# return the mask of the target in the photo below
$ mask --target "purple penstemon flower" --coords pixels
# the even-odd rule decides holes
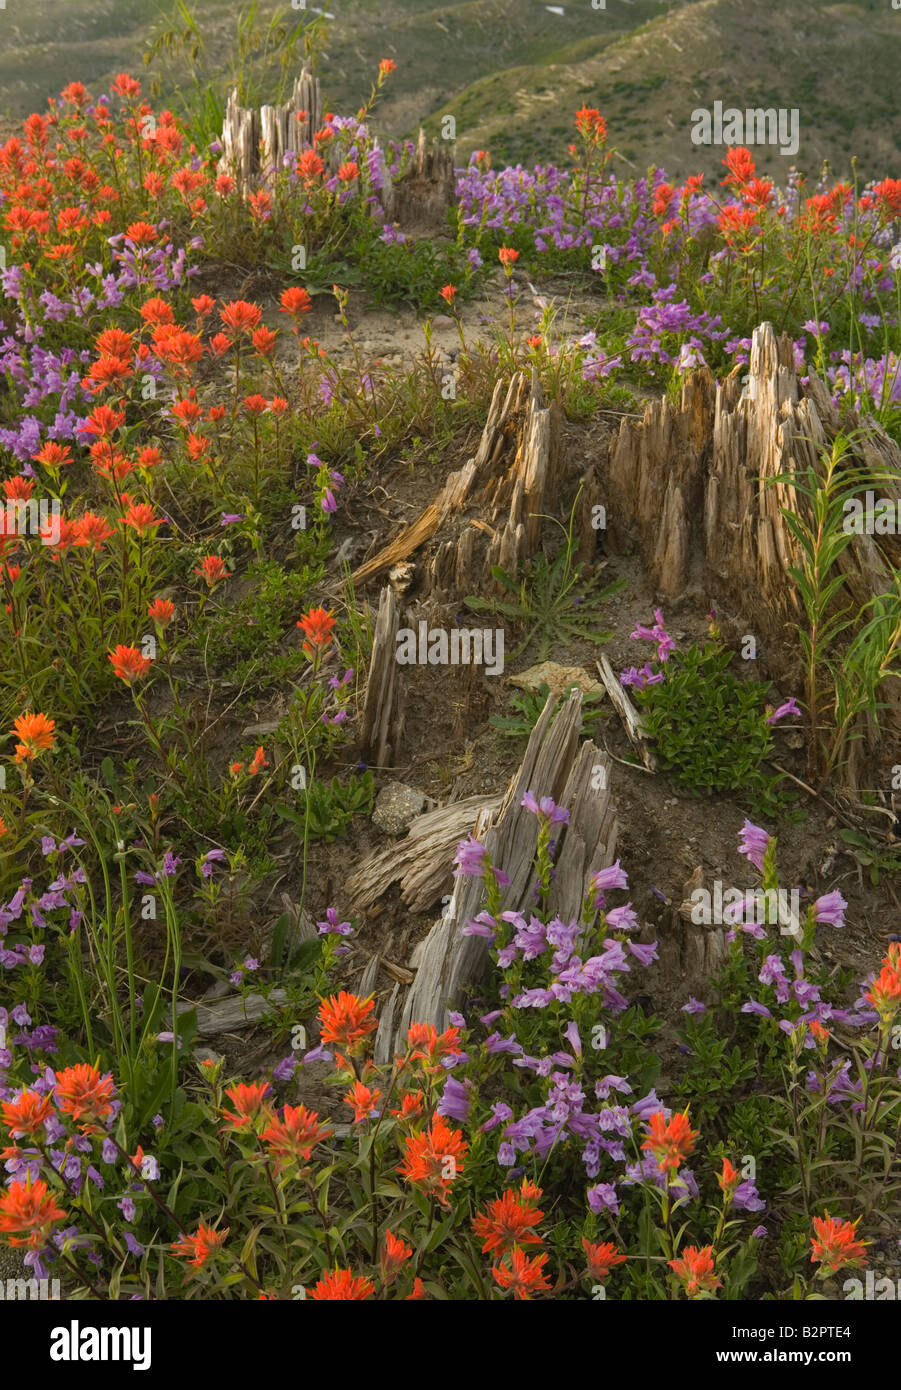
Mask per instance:
[[[456,855],[454,861],[455,867],[455,875],[481,876],[487,851],[485,846],[471,835],[465,841],[461,841],[457,846]]]
[[[844,912],[848,906],[847,902],[838,890],[833,891],[816,899],[812,906],[813,921],[820,923],[824,923],[840,928],[845,925]]]
[[[437,1107],[437,1113],[461,1123],[465,1122],[468,1118],[470,1105],[469,1082],[460,1082],[450,1075],[446,1081],[442,1095]]]
[[[767,831],[746,819],[740,832],[739,843],[739,851],[762,872],[764,857],[770,843],[771,837]]]
[[[527,791],[522,799],[521,806],[537,816],[548,825],[563,824],[569,824],[569,811],[557,805],[551,797],[541,797],[539,802],[532,791]]]
[[[630,902],[605,912],[605,921],[607,926],[615,930],[626,931],[635,930],[640,924]]]
[[[765,721],[767,725],[772,725],[782,718],[790,715],[800,717],[802,712],[799,708],[795,697],[791,697],[777,708],[767,717]]]
[[[337,910],[331,907],[326,909],[325,920],[317,923],[318,935],[336,934],[342,936],[353,934],[353,930],[349,922],[339,922]]]

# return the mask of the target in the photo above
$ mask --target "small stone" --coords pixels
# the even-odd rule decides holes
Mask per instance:
[[[575,684],[584,694],[605,694],[604,687],[582,667],[564,666],[551,661],[546,661],[508,679],[508,684],[527,691],[537,693],[542,683],[546,683],[551,693],[559,697],[569,688]]]
[[[396,837],[402,835],[413,821],[422,811],[425,805],[425,798],[422,792],[404,784],[396,783],[389,783],[378,793],[372,817],[373,824],[386,833]]]
[[[443,314],[438,314],[432,318],[431,322],[434,327],[443,328],[454,328],[454,319],[447,315]]]

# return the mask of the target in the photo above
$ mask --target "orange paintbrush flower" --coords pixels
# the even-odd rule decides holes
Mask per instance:
[[[607,137],[606,121],[598,109],[584,106],[575,113],[575,124],[580,135],[595,143],[604,143]]]
[[[228,572],[222,559],[215,555],[209,555],[203,558],[199,567],[195,568],[193,572],[203,578],[210,589],[227,577]]]
[[[258,326],[262,311],[258,305],[242,300],[236,300],[225,304],[220,312],[220,317],[223,323],[233,332],[251,332]]]
[[[98,356],[103,357],[107,356],[127,359],[134,349],[133,336],[118,328],[112,327],[102,331],[95,340],[95,346]]]
[[[3,487],[5,498],[12,501],[19,500],[26,501],[31,497],[35,484],[34,479],[30,479],[23,476],[17,476],[4,481]]]
[[[436,1114],[429,1129],[417,1135],[408,1136],[405,1140],[405,1157],[398,1170],[406,1180],[414,1184],[444,1205],[448,1205],[448,1194],[452,1180],[464,1169],[463,1159],[469,1150],[460,1130],[451,1130],[443,1116]]]
[[[225,1094],[234,1106],[234,1113],[224,1109],[221,1113],[226,1123],[236,1130],[252,1127],[253,1121],[258,1118],[268,1121],[272,1115],[271,1108],[265,1098],[271,1089],[269,1082],[248,1084],[240,1083],[226,1090]]]
[[[97,1067],[84,1062],[55,1073],[55,1092],[57,1104],[60,1110],[70,1115],[84,1134],[94,1133],[95,1125],[112,1113],[115,1090],[111,1074],[102,1075]]]
[[[176,611],[174,601],[157,597],[148,607],[147,614],[159,628],[166,628],[173,619]]]
[[[898,958],[890,953],[884,960],[879,975],[874,977],[869,990],[865,992],[864,999],[876,1009],[884,1024],[891,1021],[901,1005],[901,971],[898,967]]]
[[[132,502],[122,518],[122,524],[133,529],[142,537],[151,532],[163,522],[163,518],[158,518],[149,504]]]
[[[265,325],[261,325],[253,332],[251,340],[254,350],[262,356],[270,356],[274,349],[277,339],[277,333]]]
[[[119,644],[114,651],[108,652],[108,659],[111,663],[115,674],[129,686],[146,675],[149,671],[151,666],[151,659],[143,655],[141,651],[136,647]]]
[[[315,1301],[363,1300],[372,1296],[375,1291],[371,1280],[364,1276],[355,1277],[349,1269],[337,1268],[321,1278],[308,1296]]]
[[[411,1050],[410,1059],[422,1061],[426,1064],[424,1069],[436,1068],[441,1070],[442,1064],[441,1059],[458,1054],[460,1050],[458,1026],[450,1026],[439,1036],[433,1024],[415,1023],[408,1028],[408,1044]]]
[[[156,241],[158,233],[153,225],[143,220],[139,220],[130,224],[126,230],[126,237],[137,245],[151,245]]]
[[[102,404],[94,407],[89,416],[82,427],[84,431],[103,437],[110,437],[125,421],[125,411],[115,409],[107,405]]]
[[[0,1232],[8,1241],[11,1246],[24,1246],[38,1248],[47,1245],[53,1224],[66,1218],[66,1212],[57,1205],[55,1198],[49,1191],[46,1182],[38,1180],[33,1183],[28,1179],[24,1182],[14,1182],[0,1194]]]
[[[676,1113],[668,1123],[662,1110],[651,1115],[648,1122],[648,1134],[642,1144],[642,1148],[655,1156],[661,1171],[676,1170],[685,1159],[692,1153],[698,1132],[692,1130],[689,1123],[687,1113]]]
[[[153,335],[154,350],[161,359],[184,374],[189,368],[202,360],[204,350],[202,341],[198,335],[179,329],[175,325],[161,324],[155,327]]]
[[[492,1275],[501,1288],[512,1290],[517,1300],[529,1301],[534,1293],[545,1293],[551,1291],[551,1287],[543,1272],[543,1268],[549,1256],[543,1254],[530,1258],[518,1247],[513,1247],[509,1257],[509,1261],[492,1267]]]
[[[397,1109],[392,1109],[391,1114],[402,1121],[408,1121],[418,1118],[424,1114],[424,1096],[421,1089],[414,1092],[406,1092],[401,1099],[401,1107]]]
[[[385,1236],[385,1242],[380,1255],[380,1262],[383,1281],[387,1284],[392,1281],[401,1267],[413,1254],[412,1248],[408,1246],[399,1238],[386,1229]]]
[[[724,1157],[722,1172],[718,1179],[719,1186],[724,1193],[730,1197],[741,1180],[741,1175],[740,1171],[736,1169],[729,1159]]]
[[[153,297],[145,302],[141,307],[140,311],[142,319],[148,324],[153,325],[171,324],[175,323],[175,315],[172,306],[166,301],[160,297]]]
[[[371,1089],[360,1080],[356,1080],[344,1097],[346,1103],[354,1109],[354,1121],[359,1122],[371,1118],[374,1111],[383,1093],[378,1089]]]
[[[54,441],[47,441],[38,452],[30,457],[34,460],[40,462],[44,467],[53,470],[72,462],[70,446],[58,444]]]
[[[50,1097],[40,1095],[33,1091],[23,1090],[15,1100],[0,1103],[3,1122],[14,1138],[36,1134],[43,1126],[48,1117],[53,1114],[54,1107]]]
[[[203,417],[204,412],[202,407],[193,398],[187,398],[174,404],[171,408],[171,413],[181,424],[190,426]]]
[[[203,1266],[212,1251],[222,1246],[230,1228],[217,1231],[201,1222],[195,1234],[186,1236],[171,1245],[172,1253],[177,1256],[187,1256],[191,1265],[199,1268]]]
[[[835,1273],[843,1266],[855,1267],[866,1265],[865,1251],[866,1243],[856,1239],[857,1223],[829,1217],[828,1211],[823,1218],[813,1217],[814,1234],[811,1238],[811,1261],[822,1265],[824,1269]]]
[[[85,512],[74,524],[77,529],[76,547],[88,547],[96,553],[100,551],[105,543],[115,532],[103,516],[90,512]]]
[[[589,1277],[599,1281],[604,1281],[614,1267],[626,1261],[627,1256],[618,1252],[615,1245],[611,1242],[596,1244],[590,1242],[587,1238],[582,1237],[582,1245],[586,1258]]]
[[[44,751],[53,751],[55,744],[55,721],[49,719],[42,713],[27,712],[14,720],[13,731],[20,741],[16,746],[16,762],[35,758]]]
[[[667,1262],[682,1284],[687,1295],[692,1298],[702,1291],[714,1291],[722,1283],[714,1274],[714,1261],[711,1244],[701,1248],[689,1246],[685,1248],[681,1257]]]
[[[280,298],[280,304],[282,311],[287,313],[296,318],[310,311],[312,307],[312,301],[310,295],[304,288],[295,286],[284,290]],[[318,173],[322,170],[322,161],[313,151],[308,152],[318,163]]]
[[[337,1043],[352,1053],[365,1038],[377,1028],[377,1020],[373,1017],[374,1001],[372,997],[364,1000],[343,990],[320,1003],[318,1015],[322,1027],[321,1036],[322,1043]]]
[[[472,1224],[475,1235],[483,1240],[482,1251],[503,1255],[516,1245],[541,1243],[541,1237],[531,1229],[541,1220],[544,1215],[523,1192],[518,1193],[512,1189],[507,1189],[502,1196],[487,1203],[486,1210],[475,1217]],[[540,1188],[535,1194],[540,1197]]]
[[[309,655],[317,648],[323,649],[332,641],[332,631],[336,624],[336,619],[322,607],[312,609],[297,622],[297,627],[302,629],[307,639],[303,644],[303,651]]]
[[[282,1118],[272,1117],[268,1127],[261,1132],[260,1139],[268,1146],[270,1155],[275,1159],[277,1169],[309,1159],[314,1146],[330,1136],[334,1132],[319,1122],[318,1113],[309,1110],[304,1106],[295,1107],[285,1105]]]

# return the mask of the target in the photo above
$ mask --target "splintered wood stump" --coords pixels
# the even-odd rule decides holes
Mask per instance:
[[[481,810],[494,811],[500,804],[500,796],[488,800],[483,796],[472,796],[420,815],[411,824],[405,837],[385,850],[370,857],[359,866],[346,885],[347,895],[361,907],[369,907],[396,881],[400,881],[402,902],[413,912],[421,912],[430,908],[453,887],[452,862],[457,845],[468,836]]]
[[[766,644],[768,667],[780,678],[798,679],[798,644],[792,628],[802,617],[797,588],[788,570],[799,560],[799,549],[781,514],[782,506],[809,519],[809,503],[789,481],[767,481],[812,466],[822,473],[820,452],[834,440],[840,424],[826,388],[813,372],[803,391],[796,376],[790,339],[777,339],[770,323],[754,330],[746,387],[736,371],[717,387],[706,367],[692,374],[684,384],[678,406],[665,397],[648,405],[641,421],[624,420],[606,461],[609,540],[614,549],[637,546],[654,588],[663,601],[679,599],[686,591],[728,604]],[[840,561],[853,597],[860,603],[890,587],[892,565],[901,563],[898,537],[855,536]],[[857,459],[873,469],[878,495],[901,496],[901,450],[874,421],[867,421],[867,440],[856,448]],[[886,486],[884,474],[893,473],[899,483]],[[852,419],[844,424],[846,433],[860,423]]]
[[[540,539],[541,514],[556,508],[562,479],[561,418],[557,404],[548,405],[536,372],[530,377],[518,371],[508,383],[497,383],[477,451],[462,468],[451,474],[432,503],[416,519],[356,570],[352,577],[358,587],[414,555],[436,536],[438,541],[424,558],[426,596],[439,603],[456,601],[477,589],[483,593],[496,587],[490,569],[497,564],[513,572],[535,553]]]
[[[378,767],[388,766],[392,753],[397,751],[402,731],[402,714],[396,695],[397,665],[396,661],[398,621],[395,593],[390,586],[385,586],[381,593],[378,614],[373,636],[373,645],[362,716],[360,741],[363,753]]]
[[[683,886],[681,904],[672,903],[665,910],[656,928],[643,930],[641,938],[656,941],[658,949],[657,960],[652,963],[643,977],[649,993],[653,995],[658,982],[669,990],[678,981],[687,994],[709,996],[710,981],[727,959],[729,950],[723,926],[698,924],[692,921],[692,893],[703,886],[703,869],[699,866]]]
[[[801,552],[782,515],[782,508],[811,521],[811,504],[784,475],[801,474],[811,465],[822,476],[822,452],[830,448],[841,428],[827,389],[812,370],[803,388],[794,369],[792,343],[765,322],[754,331],[745,386],[737,371],[717,386],[706,367],[686,378],[678,405],[665,398],[647,405],[642,421],[624,420],[608,454],[586,477],[586,495],[606,497],[609,542],[613,550],[637,549],[656,593],[664,604],[689,595],[697,601],[726,605],[761,644],[768,674],[789,692],[802,694],[801,650],[796,628],[804,619],[798,588],[790,573]],[[891,588],[894,567],[901,565],[901,538],[856,534],[838,561],[857,606]],[[901,450],[873,419],[859,421],[854,415],[840,424],[845,435],[863,427],[849,462],[871,470],[876,496],[901,498]],[[845,774],[852,791],[868,745],[854,741]],[[901,728],[897,682],[889,681],[881,694],[895,708],[890,720]],[[872,727],[862,725],[872,754],[875,746]]]
[[[530,738],[522,763],[498,804],[483,804],[471,819],[472,834],[486,846],[493,863],[510,877],[510,887],[504,890],[504,909],[528,912],[534,907],[536,817],[520,805],[527,790],[539,797],[550,796],[569,811],[569,825],[559,827],[556,872],[550,895],[550,911],[569,921],[579,915],[591,874],[613,862],[617,836],[617,821],[610,794],[610,764],[606,754],[589,741],[579,744],[583,695],[575,690],[555,715],[556,699],[550,696]],[[390,1058],[413,1021],[431,1022],[440,1030],[447,1026],[447,1011],[460,1004],[465,988],[479,980],[490,961],[485,938],[461,935],[462,926],[483,908],[483,886],[480,878],[456,877],[453,896],[420,949],[416,979],[399,1009],[383,1016],[376,1039],[376,1058]],[[452,852],[444,862],[450,867]]]
[[[314,134],[322,127],[322,106],[319,81],[307,63],[296,80],[291,97],[285,103],[252,109],[239,106],[236,88],[228,98],[221,139],[223,150],[216,172],[231,174],[244,192],[271,185],[287,154],[299,154],[314,146]],[[382,188],[373,190],[388,222],[397,222],[413,231],[442,227],[456,193],[454,143],[435,139],[429,144],[422,129],[408,169],[395,181],[385,172]],[[344,158],[344,147],[334,140],[318,150],[329,175],[334,174]]]
[[[265,105],[256,110],[239,106],[237,88],[228,97],[221,139],[223,150],[216,172],[231,174],[245,191],[259,183],[266,185],[272,181],[286,153],[298,154],[313,145],[313,133],[321,127],[322,110],[318,79],[313,74],[306,64],[295,81],[291,98],[279,106]]]

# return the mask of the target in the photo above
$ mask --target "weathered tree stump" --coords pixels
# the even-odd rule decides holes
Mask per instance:
[[[556,504],[562,479],[561,418],[557,405],[548,405],[536,372],[530,376],[517,372],[509,383],[497,382],[476,454],[460,469],[450,475],[432,503],[379,552],[359,567],[352,576],[355,585],[365,584],[400,561],[406,561],[436,535],[439,541],[424,561],[426,596],[438,603],[454,602],[477,588],[482,593],[495,587],[491,567],[498,564],[515,572],[536,552],[540,536],[541,514]]]
[[[378,899],[396,881],[400,881],[402,902],[413,912],[425,911],[453,888],[452,863],[456,846],[470,831],[480,811],[497,809],[501,798],[488,799],[475,795],[422,814],[412,822],[405,837],[385,850],[372,856],[359,866],[346,885],[346,892],[359,907],[367,907]]]
[[[287,154],[297,155],[314,146],[314,134],[322,127],[322,106],[319,81],[307,63],[296,80],[291,97],[281,105],[264,105],[256,110],[239,106],[236,88],[228,98],[221,139],[223,148],[216,172],[230,174],[244,191],[271,185]],[[411,231],[441,227],[454,198],[456,183],[453,143],[435,139],[429,144],[422,129],[409,166],[396,182],[386,176],[382,188],[374,190],[387,222],[397,222]],[[319,151],[328,174],[335,174],[343,156],[337,142],[323,144]]]
[[[645,929],[641,935],[657,942],[657,960],[651,963],[643,980],[652,996],[659,981],[670,989],[678,981],[687,994],[708,994],[710,980],[727,960],[726,929],[719,925],[704,925],[692,921],[692,893],[703,885],[703,871],[699,866],[683,886],[681,904],[672,903],[664,911],[660,922],[652,929]]]
[[[397,751],[402,731],[402,715],[396,691],[397,665],[396,661],[398,621],[395,593],[389,585],[382,590],[373,638],[373,645],[361,721],[360,743],[363,753],[379,767],[387,767],[393,753]]]
[[[575,690],[555,715],[556,701],[551,695],[532,733],[521,765],[500,801],[470,809],[472,834],[486,846],[493,863],[510,877],[510,887],[504,890],[504,909],[528,912],[534,905],[536,820],[520,803],[529,789],[538,797],[550,796],[570,812],[569,825],[559,827],[556,873],[550,895],[550,909],[566,921],[578,917],[592,873],[613,862],[617,835],[617,821],[609,790],[609,758],[589,741],[579,744],[583,696]],[[463,876],[454,879],[454,890],[442,916],[419,949],[417,976],[400,1009],[383,1016],[376,1041],[376,1054],[391,1056],[412,1021],[432,1022],[439,1030],[447,1026],[447,1011],[459,1003],[466,988],[479,980],[490,960],[484,938],[461,935],[461,927],[482,909],[482,880]],[[444,862],[449,870],[452,852]]]
[[[689,597],[727,606],[761,644],[768,674],[788,691],[802,692],[801,648],[795,630],[804,619],[798,589],[790,572],[801,552],[781,512],[783,507],[809,521],[813,517],[809,501],[784,475],[805,473],[809,466],[822,475],[822,453],[839,434],[863,428],[864,436],[854,442],[853,463],[871,470],[876,494],[894,499],[901,497],[901,450],[874,420],[840,419],[824,385],[812,370],[803,387],[794,369],[791,341],[764,323],[754,331],[745,388],[737,371],[717,386],[706,367],[688,376],[676,406],[667,397],[647,405],[642,421],[624,420],[608,454],[585,477],[586,494],[606,500],[609,542],[613,550],[637,548],[653,588],[663,603]],[[901,565],[901,537],[856,535],[838,560],[852,598],[860,605],[891,587],[894,567]],[[869,727],[869,744],[853,741],[844,776],[853,791],[866,752],[876,747]],[[891,680],[882,693],[893,706],[901,703]]]
[[[839,430],[838,415],[822,382],[812,373],[803,393],[794,370],[791,342],[764,323],[754,330],[746,388],[736,372],[716,387],[708,368],[693,373],[685,382],[678,406],[665,397],[648,405],[641,421],[624,420],[605,463],[609,540],[614,550],[637,545],[649,578],[662,601],[672,601],[691,591],[731,605],[766,645],[768,666],[777,678],[797,680],[799,647],[791,629],[802,617],[797,588],[788,570],[799,560],[799,548],[780,512],[782,507],[809,518],[809,503],[788,481],[769,482],[781,474],[805,471],[810,464],[821,473],[820,450],[830,445]],[[840,560],[850,591],[859,604],[890,587],[892,566],[901,563],[899,538],[856,535]],[[855,450],[860,461],[873,469],[883,495],[901,495],[901,450],[874,421],[867,421],[867,440]],[[884,476],[889,471],[899,479],[896,491],[886,487]],[[853,418],[845,423],[845,433],[861,423]]]

